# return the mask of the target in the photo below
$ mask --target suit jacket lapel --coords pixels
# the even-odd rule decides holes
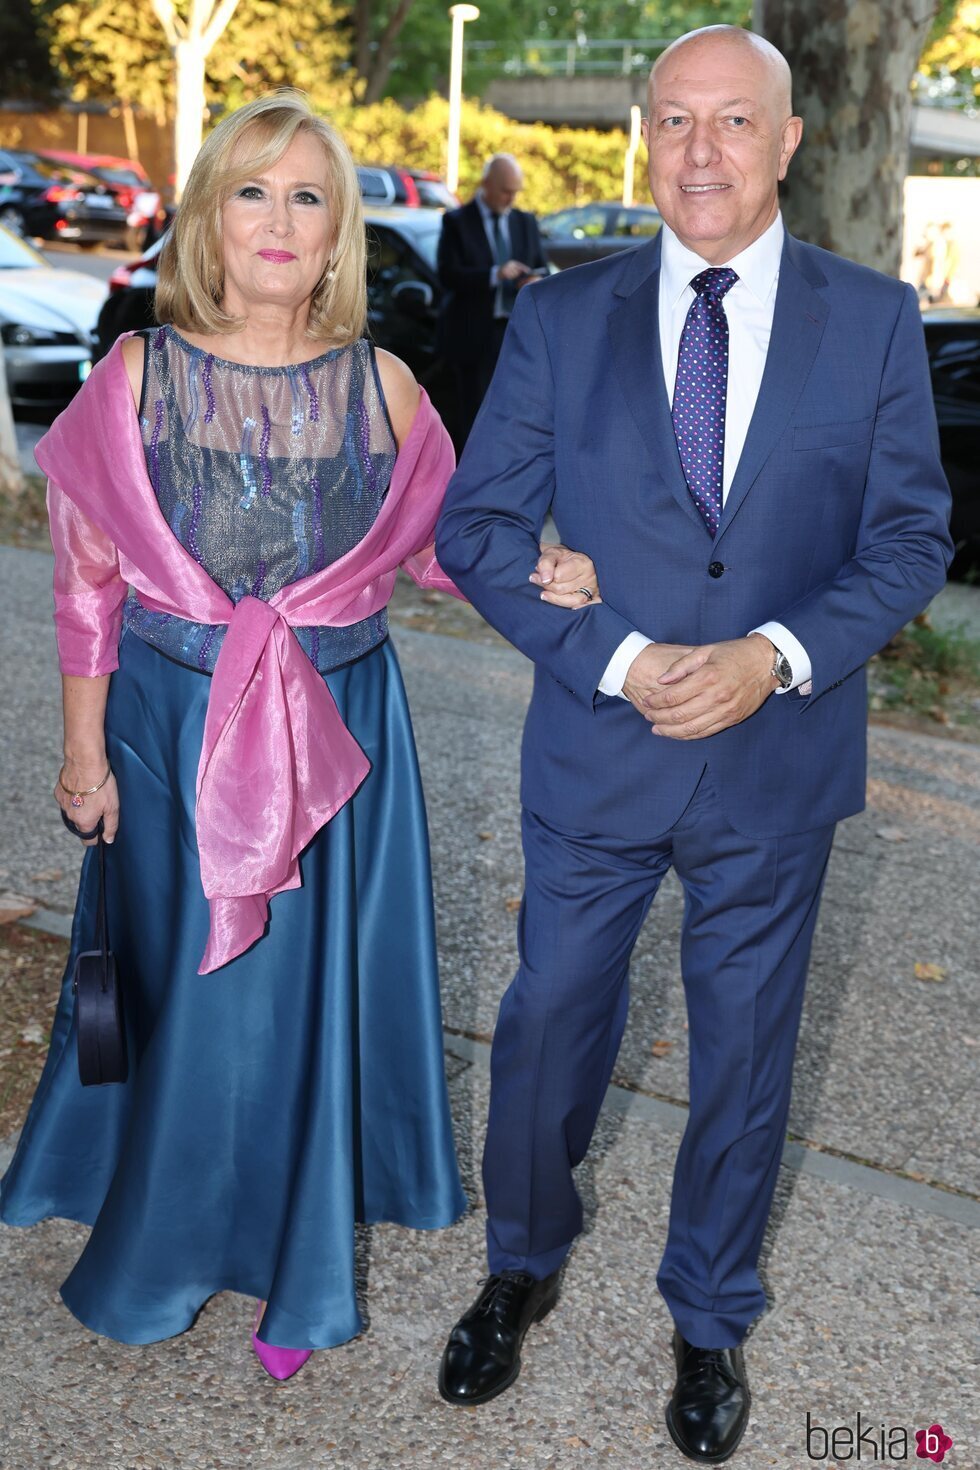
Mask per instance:
[[[679,460],[662,365],[659,330],[659,293],[661,242],[660,237],[630,255],[628,265],[614,291],[615,303],[608,320],[613,362],[621,390],[635,422],[647,446],[656,471],[674,495],[682,509],[709,535],[688,489]]]
[[[740,459],[726,501],[715,544],[721,539],[782,434],[800,397],[818,350],[830,306],[816,288],[827,284],[814,256],[798,241],[787,235],[784,245],[768,352],[760,390]]]

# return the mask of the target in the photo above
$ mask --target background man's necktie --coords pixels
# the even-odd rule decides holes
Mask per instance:
[[[510,315],[517,295],[516,288],[512,282],[501,280],[498,285],[495,306],[495,315]],[[493,212],[493,229],[495,262],[498,267],[506,264],[510,257],[501,222],[501,214]]]
[[[730,268],[711,268],[700,273],[690,283],[697,296],[688,313],[680,339],[672,415],[680,461],[691,494],[712,536],[716,534],[722,514],[725,422],[727,386],[729,331],[722,299],[739,278]]]

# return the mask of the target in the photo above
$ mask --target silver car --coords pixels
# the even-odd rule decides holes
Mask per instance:
[[[10,398],[15,407],[62,407],[72,396],[91,369],[91,352],[95,323],[107,290],[102,282],[75,270],[53,268],[36,249],[19,237],[0,226],[0,331]]]

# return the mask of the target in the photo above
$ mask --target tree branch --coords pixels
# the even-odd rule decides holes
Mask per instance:
[[[174,49],[179,41],[186,33],[186,28],[182,20],[176,13],[173,0],[152,0],[153,9],[164,31],[169,45]]]
[[[240,0],[219,0],[215,10],[203,33],[203,42],[206,53],[210,52],[227,27]]]
[[[367,104],[377,101],[380,97],[388,78],[392,62],[395,42],[404,25],[415,0],[399,0],[385,26],[367,76],[367,84],[363,101]]]

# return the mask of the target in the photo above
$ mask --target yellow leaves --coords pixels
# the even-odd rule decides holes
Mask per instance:
[[[947,970],[938,964],[917,962],[914,967],[915,978],[920,981],[936,983],[944,981],[947,977]]]
[[[666,1039],[658,1039],[653,1042],[651,1049],[652,1055],[656,1058],[664,1058],[670,1054],[674,1046],[674,1042]]]

